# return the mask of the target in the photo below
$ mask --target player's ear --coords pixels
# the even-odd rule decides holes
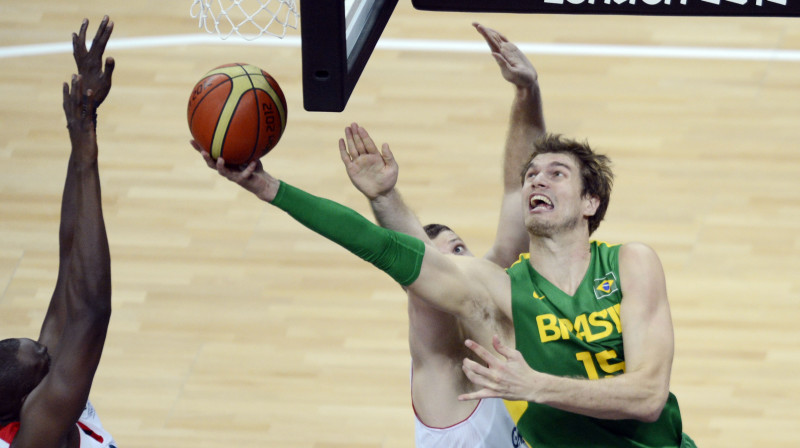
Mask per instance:
[[[583,215],[589,217],[594,216],[600,204],[600,200],[598,196],[586,194],[582,199],[583,201]]]

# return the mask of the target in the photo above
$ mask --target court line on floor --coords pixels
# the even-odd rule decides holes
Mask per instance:
[[[662,46],[549,43],[517,43],[518,47],[526,54],[539,54],[573,56],[694,59],[750,60],[793,62],[800,61],[800,50],[784,50],[778,49]],[[251,41],[234,38],[223,40],[215,36],[206,34],[185,34],[147,37],[116,38],[107,44],[107,50],[122,49],[136,49],[188,45],[226,45],[280,47],[300,48],[300,36],[287,36],[282,39],[267,37]],[[380,40],[377,46],[378,50],[478,53],[485,53],[486,43],[479,41],[465,41],[385,38]],[[64,42],[0,47],[0,58],[25,57],[72,52],[72,42]]]

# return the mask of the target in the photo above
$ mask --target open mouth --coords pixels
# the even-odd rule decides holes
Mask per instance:
[[[536,194],[530,197],[530,210],[533,211],[541,210],[539,211],[547,210],[551,210],[554,208],[551,200],[547,197],[540,194]]]

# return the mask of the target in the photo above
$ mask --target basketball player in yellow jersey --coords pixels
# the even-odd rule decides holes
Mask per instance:
[[[445,254],[415,237],[380,227],[343,205],[310,194],[268,174],[259,160],[244,167],[227,167],[222,157],[214,161],[206,152],[200,151],[208,166],[262,200],[282,210],[303,225],[368,261],[434,308],[474,323],[481,338],[490,332],[497,332],[490,344],[497,355],[469,340],[465,344],[479,355],[487,367],[465,358],[462,369],[479,390],[461,395],[458,400],[497,398],[528,401],[527,407],[517,425],[526,442],[536,447],[586,446],[616,448],[695,447],[690,438],[683,433],[680,412],[669,387],[674,342],[663,269],[654,250],[640,242],[611,246],[588,240],[603,218],[610,198],[611,176],[607,158],[594,153],[587,145],[555,135],[536,140],[532,157],[523,174],[521,207],[530,240],[529,253],[507,270],[486,259]],[[602,278],[593,277],[598,266],[610,268]],[[584,367],[582,375],[576,375],[575,364]],[[535,356],[543,353],[545,362]]]
[[[72,35],[74,56],[78,70],[71,83],[63,85],[63,104],[71,146],[62,199],[59,235],[60,252],[56,285],[37,341],[25,338],[13,338],[0,341],[0,447],[24,448],[35,447],[62,448],[113,448],[115,444],[110,435],[104,431],[88,399],[94,376],[100,361],[111,313],[111,288],[110,255],[103,215],[98,166],[98,151],[96,130],[97,110],[109,93],[115,60],[107,58],[103,64],[103,52],[113,29],[113,22],[106,16],[102,20],[90,49],[84,44],[89,20],[84,20],[78,33]]]
[[[459,397],[466,400],[496,397],[529,402],[517,425],[525,440],[537,447],[589,446],[604,447],[695,447],[694,443],[682,430],[682,420],[676,397],[668,390],[674,349],[673,332],[663,269],[655,251],[642,243],[611,245],[588,240],[606,214],[613,178],[608,157],[594,153],[588,145],[554,135],[537,141],[534,154],[522,175],[525,221],[530,237],[530,251],[504,273],[485,267],[463,268],[442,264],[420,274],[421,287],[431,294],[445,294],[440,288],[462,287],[462,292],[477,291],[481,303],[487,295],[500,311],[513,318],[515,346],[495,336],[492,345],[499,356],[472,340],[466,343],[487,365],[464,358],[463,371],[480,390]],[[428,274],[436,274],[441,286],[426,278]]]
[[[416,421],[416,444],[418,448],[445,446],[453,448],[495,448],[520,446],[521,442],[515,426],[502,400],[496,398],[476,401],[458,401],[457,396],[473,389],[460,368],[463,358],[470,354],[462,342],[468,338],[490,341],[492,334],[503,328],[485,328],[481,322],[440,311],[408,291],[409,340],[412,362],[412,377],[411,392]],[[484,258],[502,267],[509,267],[528,247],[528,239],[519,205],[521,200],[519,172],[527,161],[533,148],[529,143],[545,131],[537,72],[522,52],[497,31],[473,24],[488,44],[504,78],[514,86],[514,93],[503,163],[504,192],[495,243]],[[388,146],[384,145],[382,155],[364,128],[353,126],[346,129],[346,142],[340,142],[340,152],[351,181],[369,200],[377,220],[384,227],[412,235],[434,246],[443,253],[464,256],[474,256],[463,241],[448,227],[434,224],[423,227],[404,203],[395,186],[399,169]]]
[[[690,447],[695,445],[682,432],[680,412],[669,388],[674,342],[663,269],[654,250],[641,243],[624,244],[598,258],[600,263],[612,263],[619,291],[611,305],[589,313],[574,309],[570,296],[579,292],[584,305],[587,293],[593,295],[592,267],[596,266],[597,245],[588,239],[603,218],[610,199],[611,175],[608,160],[584,144],[556,136],[538,139],[521,179],[521,210],[530,240],[529,255],[508,271],[487,259],[446,255],[416,237],[379,227],[343,205],[312,195],[269,175],[258,160],[245,167],[227,167],[221,157],[216,162],[203,152],[207,165],[262,200],[280,208],[302,224],[376,266],[430,306],[474,323],[481,344],[496,349],[498,356],[469,340],[466,344],[487,363],[487,367],[466,359],[462,370],[480,390],[462,395],[461,400],[496,398],[527,401],[534,417],[517,424],[526,441],[537,447],[591,446],[596,447]],[[528,304],[540,302],[565,308],[553,311],[549,321],[539,324],[539,315],[525,312]],[[550,295],[536,290],[523,298],[515,293],[526,290],[519,267],[526,268],[536,285],[549,284]],[[573,356],[549,356],[546,364],[530,355],[545,343]],[[569,362],[586,366],[583,378],[559,372]],[[596,363],[607,375],[595,377],[589,374],[589,362]],[[575,348],[577,344],[598,343],[598,351]],[[498,334],[488,345],[483,339],[489,331]],[[558,318],[569,311],[576,319]],[[593,306],[604,307],[600,296]]]

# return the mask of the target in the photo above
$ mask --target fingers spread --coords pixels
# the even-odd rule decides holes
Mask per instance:
[[[495,334],[493,337],[493,346],[498,353],[502,355],[508,359],[512,355],[515,350],[503,344],[499,337]]]
[[[497,358],[483,347],[475,342],[470,340],[465,341],[465,345],[478,355],[478,356],[490,366],[497,362]]]
[[[364,153],[377,153],[377,148],[374,142],[371,138],[365,128],[359,126],[358,129],[359,136],[362,140],[364,145]]]
[[[350,158],[354,159],[358,154],[354,137],[353,131],[350,127],[345,128],[346,147]]]
[[[109,83],[110,83],[112,74],[114,70],[115,66],[115,61],[113,57],[107,57],[105,63],[105,71],[104,75]]]
[[[353,148],[358,156],[367,153],[364,147],[364,143],[360,135],[359,131],[359,127],[355,122],[351,126],[351,132],[353,143]]]
[[[102,54],[104,51],[107,43],[113,30],[113,22],[109,23],[109,19],[108,16],[105,16],[102,21],[93,40],[91,50],[93,53]]]
[[[493,52],[492,55],[500,67],[502,68],[506,67],[510,65],[507,59],[501,53],[497,52]]]
[[[482,389],[481,391],[465,394],[459,395],[458,398],[459,401],[465,401],[478,400],[486,398],[492,398],[497,396],[493,394],[488,389]]]
[[[78,37],[81,43],[84,44],[85,42],[85,37],[89,22],[88,19],[84,18],[83,20],[80,28]]]
[[[244,180],[250,177],[256,169],[257,163],[256,161],[251,161],[247,166],[241,173],[240,175],[240,179]]]
[[[229,173],[229,171],[226,166],[223,158],[219,157],[216,161],[216,163],[215,163],[217,171],[226,176],[226,178]]]
[[[465,359],[462,365],[462,370],[471,382],[476,385],[487,389],[498,390],[498,379],[494,377],[491,370],[471,360]]]
[[[387,142],[382,145],[382,156],[385,162],[389,163],[389,162],[393,161],[394,158],[389,146]]]
[[[339,150],[341,158],[346,167],[349,167],[352,163],[352,158],[348,150],[344,139],[339,139]]]

